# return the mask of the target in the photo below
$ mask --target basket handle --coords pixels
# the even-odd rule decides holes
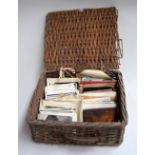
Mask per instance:
[[[65,138],[69,141],[82,144],[89,144],[87,143],[92,144],[94,144],[98,142],[99,142],[99,138],[97,137],[84,137],[78,136],[80,137],[77,136],[65,135]]]

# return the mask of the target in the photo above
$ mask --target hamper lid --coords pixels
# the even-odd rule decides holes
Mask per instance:
[[[45,49],[44,58],[45,68],[48,70],[59,70],[61,66],[66,67],[71,67],[77,69],[75,70],[80,70],[88,68],[98,69],[102,67],[110,69],[118,69],[120,64],[120,59],[122,56],[117,28],[117,17],[118,15],[117,10],[114,6],[110,8],[89,9],[79,10],[64,11],[54,12],[48,13],[46,18],[45,37]]]

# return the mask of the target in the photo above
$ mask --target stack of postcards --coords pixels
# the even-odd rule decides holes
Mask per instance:
[[[48,77],[46,82],[45,93],[45,98],[40,100],[40,104],[38,116],[37,120],[49,120],[56,121],[71,122],[69,121],[75,122],[79,121],[80,122],[111,122],[115,120],[116,107],[117,96],[117,92],[115,91],[116,83],[115,77],[112,77],[102,71],[98,70],[85,70],[78,74],[76,78],[56,78]]]

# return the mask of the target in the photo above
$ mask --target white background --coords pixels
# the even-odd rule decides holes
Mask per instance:
[[[56,155],[63,154],[81,154],[89,155],[93,154],[120,155],[136,155],[136,136],[136,122],[137,118],[136,109],[137,100],[136,98],[137,94],[136,81],[137,77],[136,76],[136,58],[137,60],[136,49],[137,49],[136,44],[137,39],[136,35],[137,31],[136,29],[137,27],[136,0],[69,0],[45,0],[47,1],[39,0],[19,0],[19,114],[19,155],[27,155],[58,154]],[[35,88],[40,75],[43,70],[44,35],[44,31],[45,17],[47,12],[59,10],[64,10],[82,8],[88,8],[107,7],[111,6],[116,6],[119,12],[118,22],[120,38],[124,39],[123,40],[124,50],[124,57],[121,61],[121,65],[120,69],[123,74],[127,98],[127,107],[129,115],[129,122],[126,130],[123,144],[118,147],[102,147],[90,146],[92,147],[84,146],[58,145],[41,144],[35,143],[32,141],[29,128],[25,120],[27,109],[32,95]]]

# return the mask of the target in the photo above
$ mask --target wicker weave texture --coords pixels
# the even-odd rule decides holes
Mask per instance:
[[[66,11],[56,12],[49,13],[46,18],[45,39],[45,53],[44,57],[45,65],[46,69],[50,69],[59,70],[60,66],[68,67],[72,67],[77,70],[81,70],[87,68],[94,68],[94,69],[103,67],[110,69],[119,68],[119,64],[120,64],[119,60],[121,56],[120,49],[119,38],[117,30],[117,9],[113,7],[114,8],[90,9],[85,9],[81,11],[79,10]]]

